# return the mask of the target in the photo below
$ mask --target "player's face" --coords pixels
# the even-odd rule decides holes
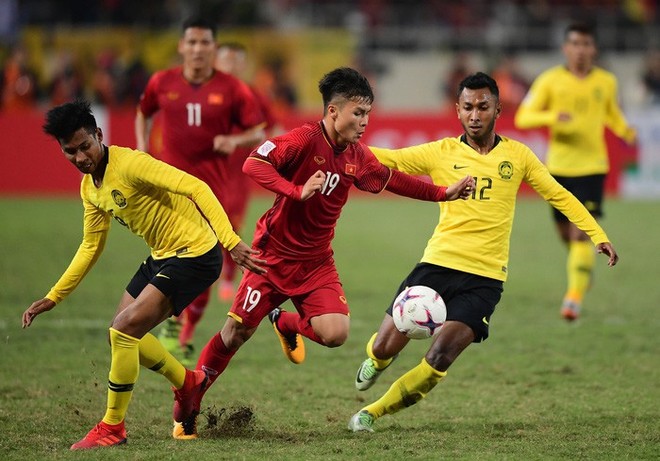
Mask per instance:
[[[91,134],[84,128],[79,128],[69,140],[60,140],[60,146],[66,158],[83,174],[93,174],[103,161],[104,151],[102,143],[103,137],[101,129],[97,128],[96,132]]]
[[[201,70],[211,69],[214,64],[216,45],[211,30],[207,29],[191,27],[185,30],[183,37],[180,39],[178,49],[183,58],[183,66],[186,68]]]
[[[328,112],[332,119],[334,124],[334,131],[336,135],[335,143],[339,146],[356,143],[364,136],[369,119],[369,115],[372,105],[365,100],[361,99],[353,99],[351,100],[345,100],[337,104],[330,104],[328,107]]]
[[[221,47],[217,52],[215,62],[216,69],[235,76],[240,76],[246,68],[246,57],[244,52],[226,47]]]
[[[474,89],[464,88],[456,105],[457,114],[460,121],[467,136],[478,143],[487,139],[493,133],[496,119],[500,116],[501,106],[497,98],[491,92],[489,88]]]
[[[590,69],[594,61],[597,51],[594,39],[591,35],[581,33],[579,32],[573,31],[568,33],[568,34],[563,45],[563,52],[566,58],[567,62],[569,68],[575,68],[581,70],[586,70]]]

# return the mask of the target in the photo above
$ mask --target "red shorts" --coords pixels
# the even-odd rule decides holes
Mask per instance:
[[[244,273],[232,305],[229,315],[249,328],[256,327],[270,311],[290,299],[303,320],[308,322],[312,317],[332,313],[349,314],[348,304],[332,256],[327,257],[323,260],[301,261],[288,260],[263,252],[261,256],[268,261],[268,273],[264,276],[249,272]]]

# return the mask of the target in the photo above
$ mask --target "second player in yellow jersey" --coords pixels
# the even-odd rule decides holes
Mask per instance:
[[[442,297],[447,307],[447,318],[421,363],[397,379],[379,399],[365,406],[351,417],[347,427],[353,431],[373,431],[373,423],[382,416],[395,413],[414,404],[427,395],[446,376],[448,368],[471,343],[484,341],[489,336],[490,320],[500,299],[508,272],[509,244],[518,189],[523,181],[532,186],[544,199],[564,213],[581,229],[589,235],[599,251],[609,256],[609,266],[616,264],[618,257],[606,234],[582,204],[556,181],[529,148],[518,142],[494,133],[495,123],[500,114],[499,90],[495,81],[486,74],[478,73],[465,78],[459,85],[456,109],[464,131],[464,135],[397,150],[371,148],[379,160],[387,166],[412,174],[428,175],[436,185],[451,182],[467,174],[473,175],[474,187],[471,200],[440,204],[439,221],[419,263],[401,283],[398,293],[410,286],[421,285],[432,288]],[[410,339],[395,328],[390,304],[377,333],[372,336],[366,347],[367,357],[357,370],[355,385],[358,390],[367,390],[405,347]]]
[[[601,216],[605,179],[610,167],[605,137],[606,128],[629,143],[634,143],[637,133],[627,122],[617,102],[617,79],[613,74],[595,65],[596,49],[594,32],[589,25],[576,23],[567,26],[562,50],[566,58],[565,65],[556,66],[539,75],[516,113],[515,122],[518,128],[548,127],[550,136],[546,162],[549,172],[582,202],[596,219]],[[552,211],[560,237],[568,248],[567,269],[567,288],[563,298],[561,316],[570,321],[577,319],[580,315],[583,298],[591,285],[595,256],[586,234],[572,223],[568,217],[559,210]]]
[[[495,145],[487,155],[480,154],[468,144],[467,137],[463,136],[396,150],[372,148],[379,161],[392,168],[411,174],[430,176],[435,184],[453,183],[467,172],[474,176],[475,184],[472,200],[465,202],[440,202],[440,219],[424,252],[422,261],[503,281],[507,279],[510,238],[518,189],[523,181],[531,185],[543,198],[566,214],[590,235],[595,244],[606,242],[607,237],[602,230],[577,199],[555,181],[531,150],[520,142],[497,135]]]

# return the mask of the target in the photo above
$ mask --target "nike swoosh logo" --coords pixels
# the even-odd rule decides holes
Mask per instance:
[[[453,169],[457,170],[466,168],[469,166],[460,166],[456,164],[454,164]]]
[[[483,317],[482,320],[482,321],[485,325],[489,325],[489,323],[487,319],[485,318],[487,317]]]
[[[162,277],[168,279],[169,279],[171,278],[161,273],[159,273],[155,275],[157,276],[155,277]]]

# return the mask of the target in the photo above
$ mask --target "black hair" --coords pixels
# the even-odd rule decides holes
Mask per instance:
[[[247,47],[243,44],[239,42],[235,41],[226,41],[228,42],[223,42],[219,43],[217,48],[219,49],[223,48],[227,48],[230,50],[245,53],[247,53]]]
[[[488,75],[482,72],[478,72],[465,77],[459,84],[457,94],[458,99],[465,88],[472,89],[477,89],[488,88],[495,97],[499,99],[499,89],[495,80]]]
[[[595,41],[596,37],[594,27],[590,24],[583,22],[575,22],[568,25],[565,30],[564,34],[564,38],[567,39],[569,34],[572,32],[574,32],[585,35],[591,36]]]
[[[374,96],[372,88],[366,77],[354,69],[346,67],[340,67],[324,75],[318,85],[319,90],[323,97],[324,111],[335,96],[340,96],[348,100],[360,99],[370,104],[374,101]]]
[[[214,39],[216,34],[216,28],[215,24],[208,20],[202,17],[192,17],[185,20],[182,25],[182,34],[189,28],[197,28],[201,29],[210,30]]]
[[[46,113],[45,120],[43,127],[44,132],[59,141],[66,141],[70,139],[76,131],[83,128],[90,134],[94,134],[97,129],[97,125],[96,120],[92,113],[90,102],[81,99],[75,101],[63,104],[51,109]]]

